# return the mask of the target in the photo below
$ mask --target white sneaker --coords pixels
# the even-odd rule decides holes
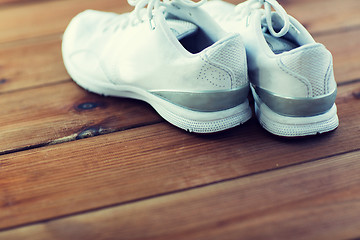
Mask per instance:
[[[75,82],[87,90],[104,95],[133,98],[143,100],[152,105],[161,116],[174,125],[191,132],[206,133],[220,131],[236,126],[248,120],[251,116],[251,110],[248,103],[247,97],[249,90],[245,49],[239,34],[235,33],[230,34],[222,30],[212,19],[208,14],[199,7],[205,0],[197,3],[187,0],[178,0],[162,2],[158,0],[131,1],[127,1],[136,8],[133,12],[119,15],[114,13],[110,13],[88,10],[79,14],[71,21],[64,34],[62,46],[63,57],[66,68]]]
[[[321,43],[316,43],[307,30],[296,20],[287,14],[276,0],[249,0],[236,6],[222,1],[210,1],[201,7],[214,17],[225,30],[232,32],[239,32],[243,38],[248,59],[249,77],[252,91],[255,101],[255,111],[261,125],[271,133],[282,136],[298,136],[313,135],[334,130],[339,124],[335,102],[337,86],[334,77],[331,53]],[[276,9],[272,13],[271,8]]]

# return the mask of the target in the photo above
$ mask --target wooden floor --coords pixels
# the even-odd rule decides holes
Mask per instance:
[[[166,122],[146,103],[134,100],[104,97],[89,93],[80,88],[71,80],[63,66],[60,47],[62,34],[71,18],[79,12],[89,8],[122,13],[131,9],[125,0],[54,0],[50,1],[0,0],[0,222],[0,239],[207,239],[355,239],[360,237],[360,0],[284,0],[280,2],[288,12],[302,22],[319,42],[323,42],[333,54],[335,74],[339,86],[337,101],[340,125],[335,132],[310,138],[286,139],[273,136],[262,129],[254,118],[244,125],[222,133],[207,135],[191,134],[176,128]]]

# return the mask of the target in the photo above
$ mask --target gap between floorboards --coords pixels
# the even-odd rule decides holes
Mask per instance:
[[[308,164],[319,161],[329,158],[347,154],[352,153],[359,152],[360,148],[340,153],[330,155],[319,158],[309,160],[284,166],[251,173],[230,178],[199,185],[191,187],[184,189],[180,189],[150,196],[145,197],[119,203],[86,210],[87,211],[81,211],[52,218],[38,221],[31,222],[10,227],[6,228],[0,228],[0,232],[7,231],[39,224],[41,224],[66,218],[94,212],[109,209],[115,207],[123,206],[161,197],[185,192],[210,186],[211,185],[215,185],[237,180],[248,177],[256,176],[270,172],[280,171],[281,170],[286,169],[297,166]]]

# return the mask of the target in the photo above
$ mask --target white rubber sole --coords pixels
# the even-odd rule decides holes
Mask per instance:
[[[64,61],[67,69],[69,73],[77,84],[88,91],[107,96],[123,97],[141,100],[148,103],[166,120],[172,124],[180,128],[190,132],[203,133],[211,133],[226,130],[235,127],[248,121],[252,116],[252,112],[248,100],[237,106],[226,110],[211,112],[203,112],[187,109],[172,103],[152,94],[145,90],[134,86],[118,85],[107,83],[99,83],[87,78],[72,70],[71,66],[67,66],[66,61]]]
[[[315,135],[335,130],[339,124],[339,120],[337,114],[337,109],[335,103],[330,110],[320,115],[313,116],[307,117],[293,117],[281,115],[277,113],[272,110],[264,103],[261,100],[253,89],[252,90],[255,102],[255,113],[262,127],[271,133],[279,136],[290,137],[298,137],[302,136]]]

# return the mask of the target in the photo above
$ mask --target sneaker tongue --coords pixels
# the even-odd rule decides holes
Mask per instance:
[[[177,38],[179,40],[180,40],[185,37],[194,33],[198,30],[198,27],[194,24],[187,21],[176,19],[166,19],[167,22],[170,28]]]

